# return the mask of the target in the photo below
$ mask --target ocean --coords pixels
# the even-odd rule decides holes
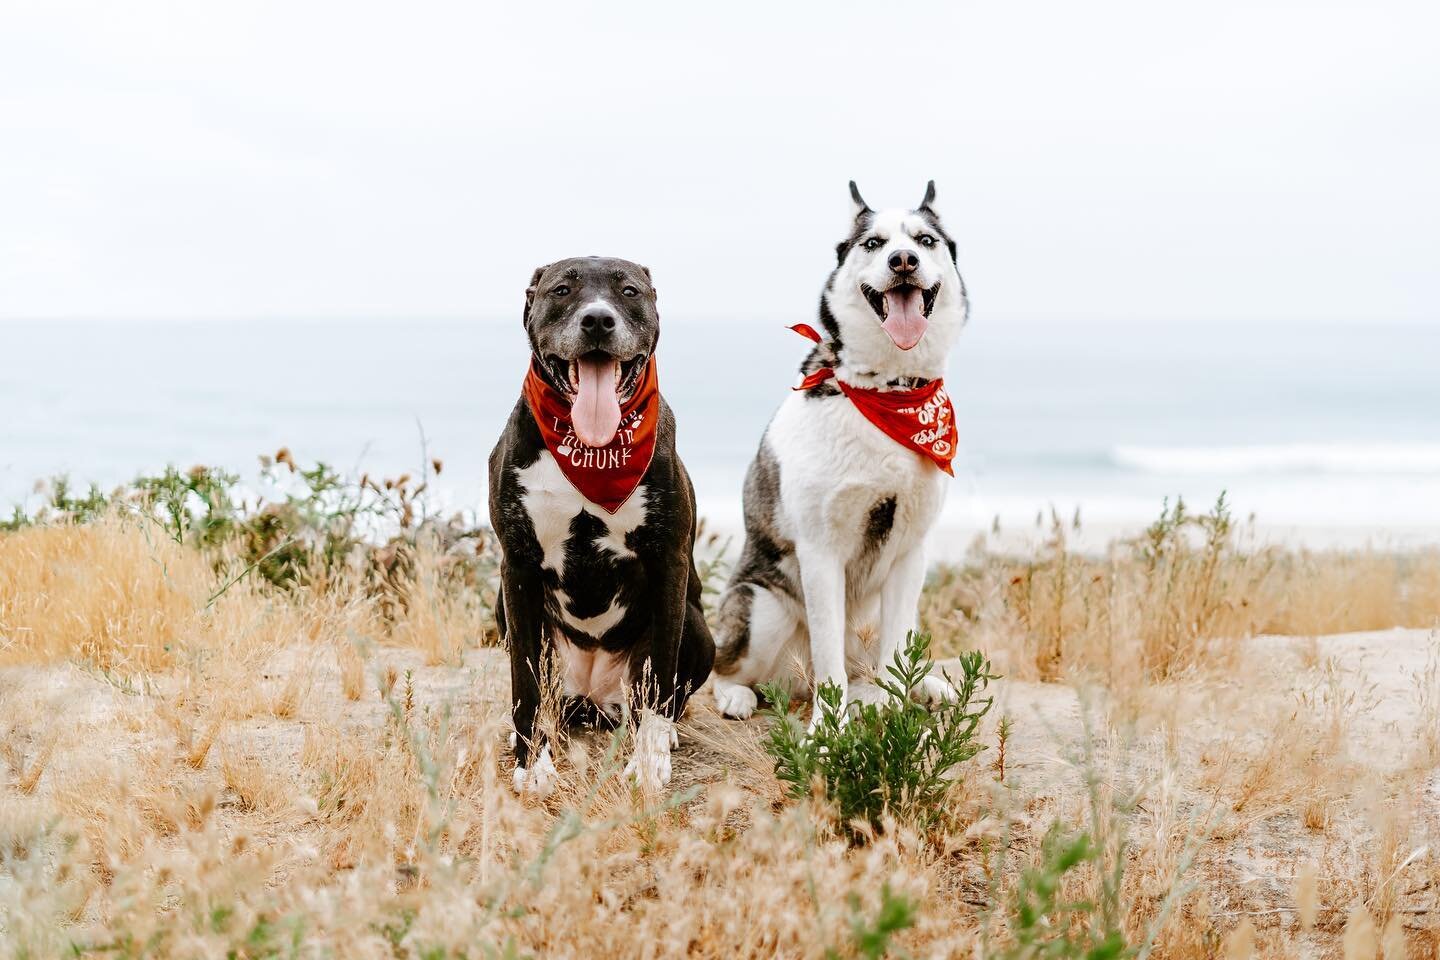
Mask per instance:
[[[1002,321],[977,318],[960,338],[946,382],[956,405],[961,449],[943,523],[953,545],[985,530],[1026,531],[1050,511],[1104,534],[1143,526],[1177,495],[1202,508],[1225,490],[1238,518],[1253,516],[1266,536],[1310,543],[1415,545],[1440,542],[1440,327],[1375,323],[1171,325],[1097,321]],[[528,350],[518,319],[473,320],[181,322],[33,321],[0,323],[0,507],[36,503],[35,481],[57,474],[107,487],[169,463],[220,465],[253,479],[259,455],[287,445],[299,458],[382,475],[417,470],[427,455],[446,464],[434,487],[446,507],[485,510],[485,458],[518,395]],[[742,475],[772,410],[785,395],[807,344],[784,326],[801,319],[719,320],[666,319],[659,355],[660,386],[678,415],[680,449],[696,483],[702,514],[721,530],[738,527]]]

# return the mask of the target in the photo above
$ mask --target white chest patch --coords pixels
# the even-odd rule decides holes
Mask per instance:
[[[567,480],[550,452],[545,449],[534,464],[516,472],[523,491],[521,501],[530,519],[543,555],[542,567],[553,571],[563,580],[565,573],[566,548],[571,536],[571,522],[582,513],[588,513],[602,521],[606,532],[595,540],[597,547],[607,550],[619,557],[634,558],[634,554],[626,545],[627,536],[642,525],[646,518],[647,489],[640,485],[614,515],[589,500]]]
[[[577,617],[569,609],[569,597],[562,591],[556,591],[556,598],[566,622],[571,627],[597,639],[601,638],[612,628],[621,622],[628,608],[613,601],[603,613],[590,617]]]
[[[793,539],[819,541],[847,559],[861,547],[866,516],[880,498],[893,497],[896,502],[888,543],[896,550],[919,546],[943,503],[947,478],[932,462],[901,446],[866,420],[854,405],[840,398],[823,401],[808,400],[796,393],[783,403],[768,431],[768,439],[780,466],[781,494],[778,519],[783,532]]]
[[[553,571],[563,583],[572,522],[584,512],[602,521],[605,530],[593,539],[594,547],[626,559],[635,557],[625,542],[629,534],[645,523],[647,494],[642,484],[614,515],[587,499],[565,478],[551,453],[546,449],[534,464],[516,473],[523,490],[521,500],[542,551],[542,568]],[[629,661],[617,654],[578,648],[556,629],[551,636],[561,664],[563,690],[566,695],[586,697],[605,708],[617,708],[623,696]],[[605,611],[591,617],[578,617],[570,611],[570,599],[563,589],[556,589],[551,597],[568,627],[598,640],[623,620],[628,608],[613,600]]]

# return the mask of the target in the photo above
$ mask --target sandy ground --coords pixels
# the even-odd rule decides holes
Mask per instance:
[[[1312,638],[1260,637],[1250,643],[1250,667],[1264,674],[1226,683],[1153,690],[1128,730],[1127,754],[1143,753],[1148,726],[1172,711],[1190,712],[1180,745],[1195,748],[1225,729],[1206,709],[1233,709],[1232,699],[1259,696],[1281,703],[1314,690],[1316,671],[1347,700],[1353,741],[1367,765],[1380,775],[1392,772],[1406,761],[1402,745],[1414,742],[1425,720],[1417,706],[1428,670],[1432,681],[1440,659],[1440,633],[1413,628]],[[50,715],[65,718],[66,731],[51,767],[56,776],[89,763],[91,750],[137,749],[147,743],[142,732],[127,733],[153,698],[145,689],[69,663],[57,667],[0,667],[0,695],[28,698]],[[990,720],[1006,713],[1015,720],[1015,733],[1007,751],[1007,779],[1040,791],[1072,776],[1083,742],[1082,702],[1097,714],[1091,731],[1098,740],[1103,694],[1081,687],[1004,679],[992,686],[997,701]],[[372,687],[359,702],[345,701],[340,691],[338,669],[332,659],[305,646],[283,651],[267,665],[262,679],[277,685],[295,669],[307,669],[313,678],[300,716],[293,720],[252,718],[234,723],[227,733],[256,743],[269,760],[293,762],[307,717],[340,712],[348,724],[380,726],[388,709]],[[426,666],[417,650],[380,647],[369,669],[373,674],[393,665],[399,677],[411,672],[417,701],[462,713],[505,711],[509,687],[506,654],[496,647],[469,650],[460,666]],[[759,737],[767,722],[758,716],[742,723],[718,716],[707,686],[694,698],[681,727],[682,743],[676,755],[676,779],[705,782],[726,758],[696,740]]]
[[[1189,819],[1196,842],[1195,878],[1208,887],[1210,908],[1216,915],[1248,915],[1288,924],[1298,864],[1361,856],[1374,833],[1371,805],[1384,803],[1385,787],[1416,762],[1414,748],[1434,722],[1440,633],[1398,629],[1312,639],[1267,637],[1252,641],[1238,676],[1103,695],[1070,686],[1003,680],[996,684],[997,705],[985,734],[993,745],[994,720],[1004,713],[1014,719],[1014,734],[1006,748],[1005,787],[1019,814],[1040,823],[1082,796],[1078,761],[1086,746],[1086,732],[1108,784],[1118,795],[1161,781],[1162,810],[1151,800],[1133,812],[1131,828],[1143,833],[1167,818]],[[163,727],[145,718],[157,708],[156,688],[138,687],[70,665],[0,669],[0,698],[22,697],[40,715],[61,718],[59,742],[38,796],[101,763],[120,762],[158,745],[174,748]],[[311,685],[294,719],[256,716],[228,724],[221,743],[241,746],[275,771],[297,774],[306,725],[320,721],[379,728],[388,709],[371,683],[360,701],[344,700],[334,658],[313,648],[292,648],[266,664],[264,680],[275,688],[296,669],[310,670]],[[766,721],[733,722],[717,716],[707,688],[696,697],[683,723],[672,788],[728,779],[772,791],[759,741]],[[409,671],[416,701],[430,709],[447,707],[459,715],[496,716],[506,711],[508,679],[503,650],[470,650],[460,666],[426,666],[414,650],[381,648],[374,652],[370,671]],[[1306,797],[1246,784],[1272,765],[1284,768],[1318,727],[1286,727],[1301,712],[1310,717],[1332,717],[1345,728],[1340,752],[1326,761],[1335,767],[1334,797]],[[1433,767],[1406,782],[1421,784],[1413,803],[1414,836],[1440,836],[1440,781]],[[1435,890],[1397,881],[1401,908],[1420,925],[1439,907]],[[1333,817],[1323,830],[1307,828],[1301,810],[1333,803]],[[594,756],[602,747],[598,734],[580,740]],[[994,746],[980,775],[993,778]]]

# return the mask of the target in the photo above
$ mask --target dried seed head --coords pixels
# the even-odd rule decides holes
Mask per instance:
[[[1374,921],[1363,906],[1357,905],[1349,914],[1342,939],[1342,955],[1345,960],[1375,960],[1378,946]]]
[[[1225,939],[1223,955],[1226,960],[1248,960],[1254,955],[1255,943],[1254,945],[1255,932],[1254,927],[1249,918],[1243,918]]]
[[[1298,916],[1302,929],[1309,930],[1314,926],[1318,912],[1319,899],[1316,869],[1314,863],[1306,863],[1300,867],[1296,874],[1295,899]]]
[[[1399,914],[1394,914],[1386,925],[1381,940],[1382,957],[1386,960],[1407,960],[1407,949],[1403,923]]]

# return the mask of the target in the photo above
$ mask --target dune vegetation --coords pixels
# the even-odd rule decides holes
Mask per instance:
[[[492,619],[498,560],[489,533],[475,517],[436,515],[426,494],[439,460],[408,477],[351,479],[281,452],[262,461],[267,495],[256,497],[218,469],[171,470],[108,494],[52,482],[45,505],[0,524],[0,955],[18,957],[950,957],[1436,957],[1440,948],[1440,552],[1310,552],[1256,545],[1222,502],[1202,514],[1168,504],[1149,531],[1094,554],[1069,548],[1073,525],[1052,517],[1035,552],[1002,556],[977,543],[965,563],[933,570],[922,602],[921,629],[887,681],[904,691],[928,668],[970,684],[966,704],[930,713],[896,699],[819,730],[825,750],[801,735],[808,704],[779,705],[743,724],[718,717],[706,692],[691,701],[668,790],[647,796],[622,779],[628,735],[577,731],[560,751],[560,789],[543,801],[517,799],[510,787],[508,671]],[[726,570],[710,535],[703,569],[712,600]]]

